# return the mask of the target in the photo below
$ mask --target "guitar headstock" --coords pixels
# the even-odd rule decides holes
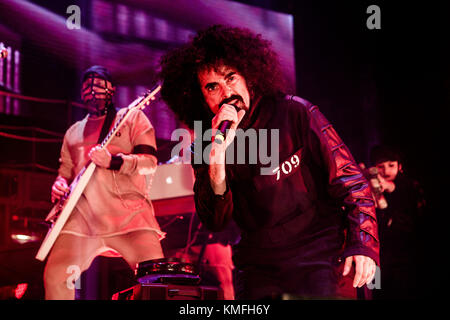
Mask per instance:
[[[149,105],[152,100],[153,102],[156,98],[157,93],[161,90],[161,85],[156,85],[155,87],[149,90],[130,104],[129,109],[138,109],[142,110],[146,108],[145,107]]]

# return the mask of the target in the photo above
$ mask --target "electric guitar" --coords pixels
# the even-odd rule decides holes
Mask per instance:
[[[96,167],[95,163],[91,161],[79,172],[70,185],[69,190],[52,209],[45,220],[47,222],[51,224],[51,226],[38,251],[35,258],[41,261],[45,260],[65,224],[88,183]],[[149,104],[151,100],[155,100],[155,95],[160,91],[161,86],[157,85],[154,89],[150,90],[142,96],[138,98],[130,104],[115,124],[103,141],[100,146],[102,149],[106,148],[112,139],[125,122],[131,113],[135,110],[142,110]]]

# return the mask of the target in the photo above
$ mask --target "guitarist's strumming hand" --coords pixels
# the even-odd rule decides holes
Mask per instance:
[[[91,149],[89,153],[90,158],[97,166],[104,167],[109,167],[111,160],[111,154],[105,149],[101,149],[100,145]],[[69,192],[69,187],[67,182],[65,178],[58,176],[54,183],[52,187],[51,200],[53,204],[58,200],[68,192]]]
[[[97,146],[92,148],[88,154],[90,158],[96,165],[100,167],[107,168],[110,166],[111,160],[111,155],[109,151],[105,148],[103,150],[99,145]]]
[[[66,192],[69,192],[69,188],[66,179],[60,176],[58,176],[55,181],[52,187],[51,198],[51,202],[55,204],[55,201],[60,199],[61,197],[65,195]]]

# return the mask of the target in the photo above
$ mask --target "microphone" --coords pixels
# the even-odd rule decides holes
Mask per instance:
[[[220,123],[220,124],[215,135],[215,137],[214,141],[219,144],[221,144],[224,142],[226,135],[226,130],[228,130],[231,126],[233,121],[225,120]],[[232,104],[238,112],[239,109],[236,105]]]
[[[225,121],[222,121],[218,128],[218,130],[216,133],[214,141],[219,144],[221,144],[224,142],[226,133],[226,130],[230,128],[232,124],[232,122],[228,120],[223,120]]]

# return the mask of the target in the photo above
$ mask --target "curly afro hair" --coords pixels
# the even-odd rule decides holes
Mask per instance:
[[[276,53],[272,50],[270,42],[246,29],[215,25],[198,33],[188,44],[167,53],[161,59],[161,70],[159,74],[162,82],[161,96],[173,111],[186,125],[192,129],[195,120],[210,122],[214,115],[207,106],[202,94],[198,79],[198,72],[206,68],[216,70],[222,65],[234,68],[245,78],[252,99],[266,95],[275,95],[282,91],[283,82]]]

